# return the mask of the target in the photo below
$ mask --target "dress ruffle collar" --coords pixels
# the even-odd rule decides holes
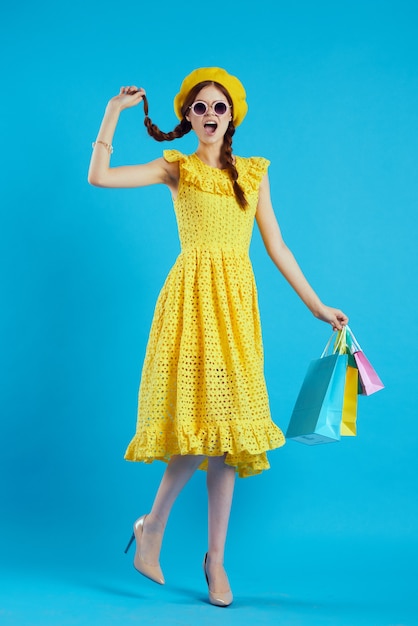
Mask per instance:
[[[184,181],[190,183],[202,191],[222,195],[234,195],[233,185],[231,180],[227,171],[212,167],[204,163],[196,154],[186,155],[177,150],[165,150],[163,153],[165,160],[169,162],[179,162],[182,170]],[[270,163],[268,160],[262,157],[253,157],[245,158],[236,156],[236,166],[239,174],[238,181],[245,194],[250,194],[258,191],[261,181],[267,170]]]

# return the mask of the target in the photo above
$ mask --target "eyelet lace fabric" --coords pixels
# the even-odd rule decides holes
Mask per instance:
[[[244,210],[237,204],[228,172],[204,164],[196,155],[187,156],[175,150],[164,150],[164,159],[179,163],[180,175],[178,194],[174,203],[181,245],[181,251],[164,284],[157,301],[143,367],[138,400],[137,430],[125,453],[125,459],[149,463],[155,460],[168,461],[172,455],[226,456],[224,461],[235,468],[240,477],[253,476],[270,467],[266,452],[285,444],[283,432],[272,422],[264,374],[263,347],[256,287],[249,252],[260,183],[270,162],[260,157],[236,158],[236,166],[249,206]],[[207,469],[207,459],[201,464],[201,469]]]

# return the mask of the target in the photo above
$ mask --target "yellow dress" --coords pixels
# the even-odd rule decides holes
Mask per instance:
[[[225,171],[205,165],[195,154],[187,156],[175,150],[164,150],[164,158],[169,162],[178,162],[180,171],[178,194],[174,203],[181,245],[181,251],[165,282],[157,301],[144,362],[139,392],[137,430],[125,453],[125,460],[151,462],[155,460],[168,461],[173,454],[219,456],[226,453],[225,463],[235,467],[239,476],[248,477],[269,468],[266,451],[279,447],[285,443],[283,432],[272,422],[264,376],[263,347],[256,287],[249,252],[260,183],[270,162],[260,157],[236,158],[236,166],[249,206],[243,210],[237,204],[229,174]],[[207,469],[206,458],[200,469]]]

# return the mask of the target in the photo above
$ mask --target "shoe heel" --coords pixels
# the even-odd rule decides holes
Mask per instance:
[[[133,532],[132,535],[126,548],[124,551],[125,554],[127,554],[135,538],[135,536]]]

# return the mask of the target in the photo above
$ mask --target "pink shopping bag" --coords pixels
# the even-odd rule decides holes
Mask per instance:
[[[359,375],[360,389],[359,394],[368,396],[384,388],[384,385],[374,368],[360,347],[350,328],[347,325],[347,344],[351,353],[353,354],[358,369]]]

